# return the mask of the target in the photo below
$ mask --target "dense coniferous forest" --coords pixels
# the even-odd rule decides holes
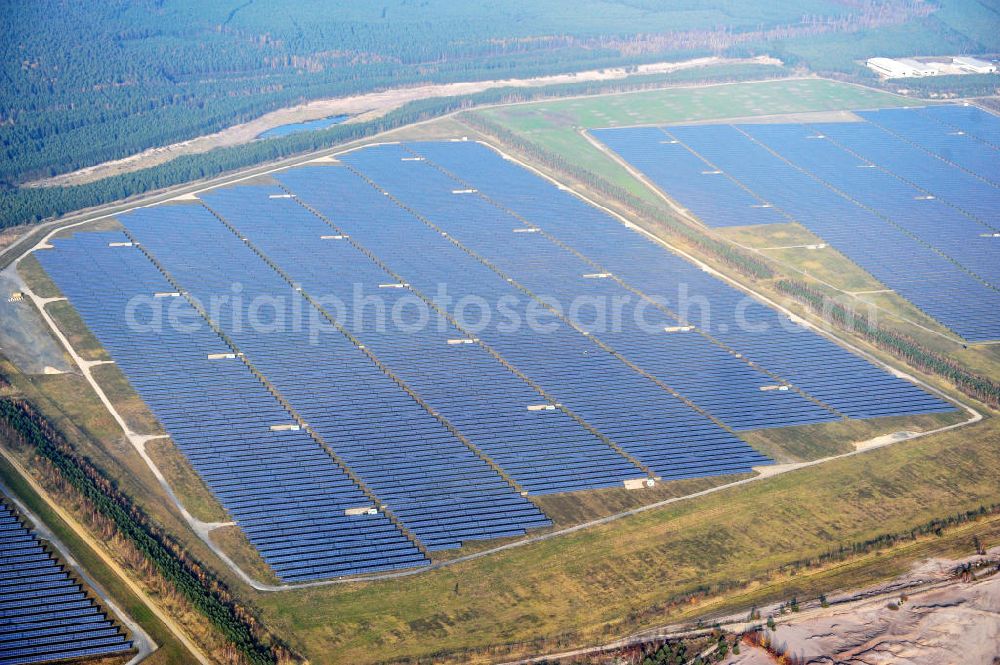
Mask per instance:
[[[207,3],[194,0],[111,0],[107,2],[73,2],[66,0],[10,0],[0,15],[0,184],[11,197],[20,183],[131,155],[148,148],[200,136],[303,101],[420,83],[524,77],[715,54],[737,56],[768,54],[821,71],[857,72],[857,59],[870,55],[872,47],[899,54],[1000,51],[1000,38],[986,26],[998,24],[996,7],[984,0],[797,0],[775,4],[749,0],[508,0],[501,2],[434,0],[384,0],[378,3],[311,0],[223,0]],[[23,202],[53,195],[35,193],[5,205],[0,224],[7,225],[66,210],[69,201],[89,205],[105,200],[112,190],[124,195],[148,190],[165,182],[132,178],[103,186],[101,197],[70,196],[62,205],[24,207]],[[275,148],[242,150],[240,159],[207,153],[178,170],[195,176],[219,172],[219,164],[244,165],[287,153],[288,143]]]
[[[96,3],[29,0],[8,4],[3,14],[3,97],[0,101],[0,132],[6,155],[0,167],[1,181],[52,174],[132,154],[142,149],[208,133],[305,99],[341,95],[417,82],[504,78],[599,67],[644,59],[623,46],[637,31],[708,30],[723,24],[733,30],[757,28],[761,3],[739,0],[715,3],[719,9],[699,9],[700,2],[643,3],[590,0],[573,4],[556,0],[456,3],[446,0],[335,3],[316,1],[244,2],[142,1]],[[765,11],[764,16],[772,25],[795,24],[812,15],[843,19],[849,7],[819,0],[798,0],[794,8]],[[669,3],[670,10],[651,9]]]
[[[80,185],[65,187],[24,187],[12,189],[0,195],[0,227],[32,222],[140,194],[340,144],[477,105],[517,102],[552,96],[583,95],[661,87],[665,85],[695,81],[726,82],[788,75],[788,70],[764,65],[740,65],[712,69],[708,75],[698,70],[686,70],[665,74],[634,77],[622,82],[571,83],[539,88],[497,88],[459,97],[435,98],[410,102],[382,117],[363,122],[335,125],[330,128],[217,149],[203,154],[184,155],[162,164]]]

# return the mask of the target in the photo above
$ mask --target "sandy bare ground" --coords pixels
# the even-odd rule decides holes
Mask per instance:
[[[861,122],[863,118],[850,111],[816,111],[810,112],[748,116],[665,123],[660,123],[656,126],[735,124],[756,124],[825,123]]]
[[[563,83],[617,80],[636,75],[666,73],[714,65],[746,63],[780,65],[782,61],[764,56],[747,59],[708,57],[676,62],[665,62],[639,65],[637,71],[629,72],[622,67],[532,78],[478,81],[412,86],[338,98],[318,100],[268,113],[250,122],[230,127],[216,133],[161,147],[152,148],[128,157],[103,163],[52,177],[27,182],[22,186],[64,186],[88,183],[107,177],[160,164],[182,155],[202,153],[217,148],[250,142],[263,132],[282,125],[318,119],[341,114],[354,116],[346,122],[360,122],[379,117],[409,102],[423,99],[471,94],[498,87],[538,87]]]
[[[57,344],[48,331],[38,312],[27,299],[12,301],[9,297],[15,292],[23,292],[26,286],[12,265],[0,273],[0,352],[18,367],[23,373],[32,375],[70,372],[74,370]]]
[[[972,557],[959,561],[930,560],[918,565],[908,574],[892,582],[851,594],[861,600],[810,612],[801,618],[788,618],[780,622],[772,637],[772,645],[796,662],[811,665],[991,665],[1000,661],[1000,574],[980,575],[980,581],[952,583],[911,594],[901,601],[909,584],[943,582],[953,578],[952,572],[959,563],[976,561],[982,557]],[[739,656],[730,656],[725,665],[760,665],[776,662],[761,649],[743,648]],[[987,554],[996,562],[1000,555],[1000,547]],[[886,597],[885,592],[895,592],[900,595]],[[830,597],[833,603],[844,599]]]

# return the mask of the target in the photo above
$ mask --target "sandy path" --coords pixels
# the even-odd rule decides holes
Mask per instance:
[[[735,59],[708,57],[676,62],[665,62],[640,65],[635,72],[628,72],[623,68],[613,68],[523,79],[511,79],[432,84],[399,88],[338,98],[318,100],[268,113],[252,121],[227,128],[219,132],[165,146],[152,148],[128,157],[103,163],[52,177],[27,182],[22,186],[63,186],[81,184],[163,163],[181,155],[203,153],[215,148],[243,144],[253,140],[262,132],[282,125],[318,119],[341,114],[355,116],[346,122],[367,121],[381,116],[409,102],[423,99],[471,94],[498,87],[537,87],[565,83],[617,80],[636,75],[658,74],[713,65],[743,63],[780,65],[781,61],[765,56],[748,59]]]

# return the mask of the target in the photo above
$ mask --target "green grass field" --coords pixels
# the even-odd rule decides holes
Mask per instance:
[[[142,435],[162,435],[165,431],[136,392],[132,388],[124,374],[116,364],[107,364],[92,367],[90,371],[94,379],[112,402],[132,432]]]
[[[210,492],[204,483],[169,438],[149,440],[144,449],[164,476],[177,497],[184,506],[195,518],[205,522],[225,522],[231,519],[224,509]]]
[[[821,248],[809,247],[825,242],[798,224],[785,224],[722,228],[713,230],[716,235],[759,253],[773,261],[783,273],[798,280],[803,281],[861,312],[871,313],[886,327],[920,339],[924,345],[946,353],[956,353],[961,345],[951,342],[940,348],[942,339],[938,334],[957,340],[957,335],[898,294],[890,290],[866,271],[831,246]]]

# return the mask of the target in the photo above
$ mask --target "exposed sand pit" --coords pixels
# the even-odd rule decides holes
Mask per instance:
[[[770,633],[772,646],[792,663],[806,665],[992,665],[1000,661],[1000,574],[980,572],[978,581],[947,583],[957,565],[982,559],[971,557],[960,561],[933,560],[922,563],[907,575],[893,582],[852,594],[859,598],[897,589],[895,594],[809,611],[802,616],[780,619],[776,631]],[[731,656],[724,662],[728,665],[758,665],[777,662],[761,648],[745,647],[738,656]],[[905,595],[907,583],[945,581],[943,586]],[[995,570],[1000,559],[1000,547],[988,553],[992,563],[988,569]],[[846,595],[830,600],[835,603]]]

